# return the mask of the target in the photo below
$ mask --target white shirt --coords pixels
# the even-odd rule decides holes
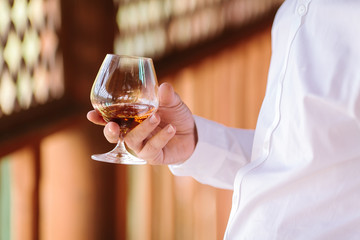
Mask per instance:
[[[360,0],[287,0],[280,8],[275,18],[272,33],[272,56],[265,99],[262,106],[255,131],[229,128],[195,116],[199,140],[192,157],[182,164],[170,166],[171,171],[176,175],[190,175],[202,183],[221,188],[233,189],[232,209],[224,239],[306,239],[360,239]]]

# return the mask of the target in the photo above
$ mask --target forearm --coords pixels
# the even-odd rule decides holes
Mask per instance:
[[[198,141],[194,152],[188,160],[182,164],[169,166],[171,171],[176,175],[181,176],[191,176],[201,183],[208,184],[219,188],[232,189],[235,176],[238,169],[250,162],[250,159],[254,134],[254,130],[249,130],[230,128],[214,122],[195,116],[195,118],[198,134]]]

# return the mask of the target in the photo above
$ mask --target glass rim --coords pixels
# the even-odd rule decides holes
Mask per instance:
[[[113,53],[109,53],[105,55],[108,56],[113,56],[121,58],[125,58],[140,59],[153,61],[152,58],[148,57],[139,56],[133,55],[129,55],[117,54]]]

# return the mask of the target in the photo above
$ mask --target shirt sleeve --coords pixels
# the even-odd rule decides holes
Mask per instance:
[[[254,130],[250,130],[231,128],[209,120],[196,116],[194,116],[198,134],[198,142],[194,152],[190,158],[182,164],[172,165],[168,166],[173,174],[179,176],[190,176],[192,177],[201,183],[210,185],[218,188],[233,189],[233,183],[237,172],[240,168],[249,163],[251,154],[254,135]]]

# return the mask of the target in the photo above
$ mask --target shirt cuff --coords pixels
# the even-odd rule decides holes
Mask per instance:
[[[196,116],[194,116],[195,122],[197,129],[198,137],[198,141],[194,151],[190,158],[183,163],[179,164],[169,165],[169,168],[172,173],[177,176],[191,176],[195,178],[201,182],[200,178],[207,176],[211,176],[215,174],[223,163],[224,156],[226,155],[226,152],[222,149],[208,142],[217,136],[216,131],[221,131],[218,127],[214,127],[214,125],[219,125],[223,127],[221,124]],[[211,156],[212,161],[208,161],[210,156]]]

